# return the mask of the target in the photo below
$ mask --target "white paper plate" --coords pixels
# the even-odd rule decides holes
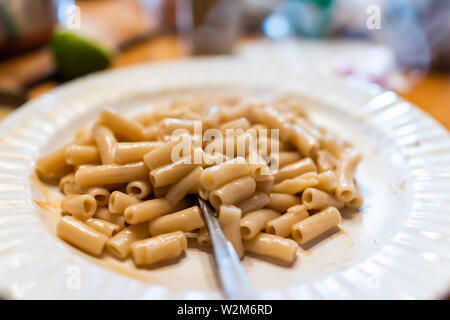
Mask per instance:
[[[290,91],[304,96],[306,109],[315,120],[352,142],[365,156],[356,174],[366,201],[360,213],[346,214],[341,225],[342,231],[300,252],[294,266],[286,267],[253,257],[246,257],[243,262],[251,280],[262,298],[289,299],[357,299],[436,298],[446,293],[450,283],[450,139],[447,131],[417,108],[399,98],[392,92],[383,92],[376,86],[349,80],[339,80],[303,69],[292,71],[287,64],[263,62],[246,55],[242,57],[190,60],[154,65],[147,65],[95,75],[65,85],[21,108],[0,125],[0,288],[15,298],[115,298],[202,299],[221,298],[211,254],[197,249],[188,249],[186,255],[176,263],[158,269],[138,270],[128,262],[101,261],[80,252],[54,236],[54,221],[58,214],[58,191],[41,184],[33,175],[36,159],[67,142],[80,125],[95,118],[102,106],[111,105],[126,113],[135,112],[146,106],[154,93],[181,89],[218,87],[247,88],[261,92]]]

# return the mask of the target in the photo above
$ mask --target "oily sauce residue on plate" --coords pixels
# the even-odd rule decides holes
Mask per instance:
[[[44,200],[33,200],[40,208],[49,212],[54,216],[60,217],[61,208],[60,205],[60,200],[54,192],[50,188],[43,184],[35,173],[30,175],[30,177],[33,181],[37,187]]]

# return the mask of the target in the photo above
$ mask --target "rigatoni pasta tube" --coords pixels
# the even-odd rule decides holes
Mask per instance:
[[[301,155],[298,152],[294,151],[280,151],[278,154],[278,167],[281,168],[285,167],[287,165],[295,162],[300,160],[301,159]]]
[[[335,192],[337,199],[345,202],[349,202],[355,197],[356,193],[356,187],[354,181],[354,176],[356,168],[358,164],[361,160],[361,154],[353,150],[347,150],[342,153],[340,160],[338,164],[336,176],[337,176],[337,184]]]
[[[295,121],[295,124],[299,126],[303,129],[309,134],[315,138],[319,143],[322,141],[322,135],[321,133],[316,127],[312,126],[312,123],[308,122],[306,118],[302,117],[296,117],[294,121]]]
[[[363,203],[363,199],[362,194],[359,187],[355,181],[356,191],[355,196],[352,200],[345,204],[348,206],[348,207],[357,209],[361,207]]]
[[[261,133],[260,133],[257,140],[259,152],[265,154],[270,154],[272,158],[273,157],[275,158],[277,157],[280,150],[286,150],[287,146],[283,141],[278,139],[278,137],[272,137],[268,138],[267,135],[261,135]]]
[[[96,146],[86,145],[81,145],[71,144],[65,148],[65,158],[67,163],[72,165],[95,164],[100,162],[100,156],[98,150]]]
[[[108,237],[102,233],[87,225],[73,217],[69,216],[64,216],[58,222],[56,231],[58,237],[64,240],[86,252],[95,255],[100,255],[102,252],[106,242],[108,241]]]
[[[171,186],[166,186],[164,187],[154,187],[153,190],[154,195],[156,198],[160,198],[165,196],[169,190]]]
[[[254,181],[264,181],[270,179],[272,176],[269,167],[262,157],[253,154],[249,156],[249,172],[251,176],[256,180]]]
[[[39,176],[44,180],[52,182],[54,179],[58,179],[62,177],[71,171],[74,168],[66,162],[65,157],[65,146],[39,159],[36,164],[36,169]]]
[[[128,183],[129,181],[140,180],[146,178],[148,174],[148,170],[143,162],[121,165],[104,165],[84,167],[80,167],[75,174],[75,182],[81,186],[87,187],[110,184]]]
[[[267,233],[274,234],[281,237],[286,237],[290,235],[292,227],[294,224],[309,217],[309,215],[304,205],[296,205],[289,208],[287,212],[276,218],[268,222],[265,229]]]
[[[129,226],[124,229],[108,240],[107,245],[106,243],[107,250],[117,257],[122,259],[128,256],[131,250],[131,245],[135,242],[139,240],[147,238],[149,236],[147,224],[143,223],[141,224]]]
[[[225,237],[230,241],[234,248],[237,254],[241,259],[244,254],[244,250],[241,237],[240,228],[241,210],[233,206],[225,206],[221,205],[219,213],[219,221],[223,230]]]
[[[341,216],[339,210],[334,207],[327,207],[319,212],[297,223],[292,226],[292,236],[299,244],[303,244],[313,239],[339,224],[341,220]]]
[[[189,136],[185,135],[181,135],[176,138],[169,141],[149,152],[144,155],[143,159],[147,167],[152,170],[166,164],[172,162],[172,152],[175,147],[180,147],[184,148],[186,144],[191,145],[191,140]],[[188,156],[190,155],[182,155],[182,157]]]
[[[322,141],[323,149],[328,152],[333,156],[338,159],[340,158],[342,153],[345,152],[345,147],[346,147],[345,143],[341,140],[336,138],[335,134],[326,133],[323,138]]]
[[[117,141],[114,135],[109,128],[100,125],[96,125],[93,129],[93,135],[97,145],[98,150],[102,164],[111,164],[115,162],[115,145]]]
[[[276,109],[272,107],[266,107],[258,111],[256,115],[259,122],[263,124],[272,129],[279,129],[280,133],[281,140],[286,140],[290,134],[290,130],[288,122],[286,118]]]
[[[113,223],[101,219],[95,218],[90,218],[83,222],[85,222],[85,224],[102,233],[109,237],[110,237],[120,230],[121,228],[117,225]]]
[[[140,200],[135,197],[126,194],[119,191],[114,191],[110,196],[108,204],[108,208],[111,213],[116,214],[123,214],[126,208],[132,205],[140,202]]]
[[[174,118],[166,118],[162,120],[161,125],[161,129],[163,133],[169,135],[174,131],[178,129],[182,129],[186,130],[190,133],[192,134],[194,133],[195,125],[195,120],[182,119]]]
[[[69,173],[61,178],[59,182],[59,187],[60,191],[61,191],[67,194],[65,190],[66,185],[73,184],[75,183],[75,181],[73,173]]]
[[[338,208],[342,208],[344,205],[344,203],[336,199],[333,195],[315,188],[307,188],[302,194],[302,201],[308,210],[313,209],[317,210],[322,209],[326,207],[331,206]]]
[[[160,125],[152,125],[148,127],[145,127],[143,130],[143,136],[144,140],[149,141],[155,140],[157,139],[160,132]]]
[[[249,119],[250,113],[250,109],[248,105],[240,105],[242,106],[237,106],[233,108],[230,108],[226,113],[222,113],[221,116],[222,120],[226,122],[241,118],[245,118]]]
[[[261,255],[281,260],[290,263],[294,261],[296,257],[297,253],[298,246],[296,242],[290,239],[283,238],[275,235],[263,233],[259,233],[254,237],[252,239],[243,241],[245,250],[252,253]]]
[[[154,169],[150,171],[149,177],[151,182],[153,186],[158,187],[163,187],[171,184],[180,180],[185,176],[197,166],[197,164],[194,164],[192,157],[186,157],[174,163],[170,163]]]
[[[121,164],[131,163],[136,162],[142,161],[144,155],[149,152],[157,148],[163,144],[162,142],[158,141],[147,141],[143,142],[122,142],[116,143],[115,150],[115,159],[116,163]]]
[[[247,176],[247,177],[240,178],[230,182],[219,188],[210,193],[210,202],[215,208],[219,208],[221,204],[222,205],[232,205],[237,203],[249,197],[254,193],[256,189],[256,185],[255,180],[251,177]]]
[[[66,195],[73,194],[85,194],[87,191],[87,189],[76,184],[75,181],[72,183],[66,183],[64,186],[64,190],[63,190]]]
[[[73,195],[68,195],[62,200],[61,205],[62,212],[66,212],[71,214],[80,220],[84,220],[91,217],[95,214],[97,207],[97,202],[92,196],[88,195],[79,195],[71,194]]]
[[[208,190],[213,190],[218,188],[231,181],[244,176],[248,175],[249,171],[248,164],[245,159],[241,157],[237,157],[215,166],[205,169],[200,177],[200,181],[203,187]]]
[[[292,179],[287,179],[277,184],[273,187],[272,191],[276,193],[283,193],[296,194],[306,189],[306,188],[314,186],[318,184],[318,177],[316,172],[309,172]]]
[[[218,165],[228,160],[227,156],[221,153],[217,152],[213,153],[205,152],[202,149],[202,166],[207,168],[213,166]]]
[[[258,191],[256,191],[251,197],[236,204],[236,208],[237,207],[241,210],[242,214],[260,209],[264,207],[269,203],[270,199],[269,195],[266,193]]]
[[[149,231],[151,236],[176,231],[181,231],[188,232],[199,228],[204,226],[204,222],[199,209],[197,205],[189,208],[176,212],[159,217],[149,222]]]
[[[123,215],[113,214],[106,208],[104,207],[99,207],[101,208],[97,208],[97,210],[95,214],[94,213],[94,218],[96,218],[101,219],[119,226],[120,230],[124,228],[125,226],[125,219]]]
[[[319,172],[327,171],[328,170],[332,170],[336,169],[336,168],[338,161],[331,153],[325,150],[318,150],[316,160]]]
[[[138,181],[133,181],[128,183],[125,190],[128,195],[136,197],[138,199],[142,199],[149,195],[152,191],[152,187],[148,180],[136,180]]]
[[[165,196],[165,198],[170,204],[174,206],[178,203],[195,187],[199,185],[200,181],[200,177],[203,170],[201,166],[197,167],[177,183],[172,185]]]
[[[97,206],[103,206],[107,205],[110,197],[110,192],[106,189],[102,187],[92,187],[87,190],[87,193],[95,199],[97,203]]]
[[[265,229],[267,223],[270,221],[279,217],[280,213],[271,209],[261,209],[251,212],[247,213],[244,217],[242,217],[240,221],[240,225],[241,235],[243,239],[250,239],[254,237],[257,233]]]
[[[336,187],[337,183],[336,176],[334,172],[330,170],[329,170],[319,173],[318,176],[318,184],[314,187],[316,188],[325,191],[333,191]]]
[[[316,172],[317,170],[316,166],[311,158],[305,158],[295,162],[281,168],[275,175],[275,184],[283,180],[297,177],[308,172]]]
[[[285,212],[288,208],[298,204],[301,204],[301,199],[298,197],[294,195],[283,193],[272,193],[268,196],[270,196],[270,200],[268,204],[267,205],[268,208],[275,210],[279,212]]]
[[[256,181],[256,190],[264,193],[269,194],[272,190],[274,185],[274,181],[275,181],[274,177],[272,174],[267,180],[261,181]]]
[[[300,126],[296,124],[292,126],[292,132],[289,138],[290,140],[296,147],[304,156],[312,156],[316,154],[319,148],[319,142],[309,133],[305,129]]]
[[[116,135],[120,136],[132,141],[136,141],[143,140],[143,126],[139,122],[127,119],[123,117],[117,113],[107,109],[103,109],[99,116],[99,123],[107,127],[113,131]]]
[[[133,259],[136,265],[140,266],[144,265],[148,265],[178,257],[187,247],[187,239],[184,233],[180,231],[169,233],[160,235],[133,243],[131,247]]]
[[[124,214],[127,223],[131,224],[135,224],[143,222],[152,220],[163,215],[185,208],[186,202],[179,202],[177,206],[173,206],[166,200],[162,198],[158,198],[150,200],[144,201],[130,206],[125,209]]]
[[[245,118],[240,118],[233,120],[222,124],[222,125],[219,126],[219,130],[224,131],[224,133],[226,129],[240,129],[247,130],[250,126],[250,122]]]

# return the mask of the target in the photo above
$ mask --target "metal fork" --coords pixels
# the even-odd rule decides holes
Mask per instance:
[[[211,239],[216,263],[221,284],[223,290],[226,298],[232,300],[256,299],[256,295],[237,254],[232,245],[225,236],[222,230],[215,211],[203,200],[197,196],[198,201]]]

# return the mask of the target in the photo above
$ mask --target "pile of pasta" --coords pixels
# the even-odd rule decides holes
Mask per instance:
[[[37,174],[45,181],[57,181],[61,190],[65,195],[61,203],[62,214],[57,226],[58,237],[90,254],[99,256],[106,250],[121,260],[131,256],[137,266],[146,266],[179,257],[192,241],[201,246],[211,246],[210,238],[200,210],[195,199],[196,195],[209,202],[216,210],[225,235],[233,245],[240,258],[247,252],[280,260],[289,263],[295,260],[299,246],[315,239],[340,223],[341,219],[340,209],[346,207],[359,208],[364,200],[353,175],[362,156],[350,145],[308,119],[297,105],[288,99],[273,100],[269,103],[255,98],[246,98],[221,104],[202,103],[178,103],[130,118],[125,117],[110,109],[102,110],[96,122],[81,129],[70,144],[39,159],[36,166]],[[257,147],[266,146],[265,155],[256,150],[256,161],[250,161],[252,150],[247,142],[239,155],[236,149],[212,153],[206,153],[208,145],[218,140],[206,141],[195,135],[194,123],[202,123],[202,134],[208,129],[215,128],[222,132],[240,129],[231,139],[248,138],[248,132],[257,132]],[[200,162],[192,161],[192,155],[183,155],[178,161],[172,161],[172,150],[187,136],[191,138],[193,152],[200,153]],[[199,146],[193,145],[197,138],[202,139]],[[180,129],[186,133],[178,135],[173,133]],[[226,134],[222,146],[227,145]]]

